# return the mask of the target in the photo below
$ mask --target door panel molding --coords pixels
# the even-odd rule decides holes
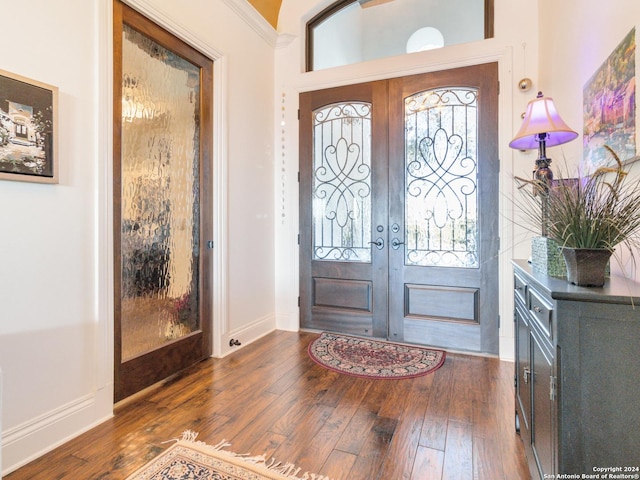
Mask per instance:
[[[411,318],[407,318],[404,323],[404,342],[436,346],[447,345],[443,348],[455,350],[481,352],[482,344],[480,325],[458,324],[454,332],[446,322],[429,320],[415,320]]]
[[[372,282],[368,281],[356,280],[333,279],[314,277],[314,301],[313,306],[316,307],[343,309],[350,311],[354,310],[363,312],[372,313]]]
[[[405,284],[405,316],[416,319],[444,320],[477,324],[479,323],[478,307],[479,289],[475,288],[451,287],[445,287],[437,285],[423,285]]]

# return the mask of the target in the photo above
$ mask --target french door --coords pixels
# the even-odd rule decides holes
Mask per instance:
[[[121,400],[211,355],[211,269],[207,251],[207,239],[211,238],[212,198],[209,186],[212,143],[212,106],[213,61],[117,0],[114,4],[114,162],[115,400]]]
[[[492,63],[300,94],[300,312],[302,328],[335,331],[440,347],[491,353],[498,352],[498,105],[497,64]]]

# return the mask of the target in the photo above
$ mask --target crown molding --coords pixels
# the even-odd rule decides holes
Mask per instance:
[[[224,3],[232,10],[264,40],[271,46],[275,48],[278,38],[277,32],[255,9],[247,0],[223,0]]]
[[[284,48],[290,45],[297,37],[294,35],[289,34],[285,33],[280,33],[277,38],[276,49]]]

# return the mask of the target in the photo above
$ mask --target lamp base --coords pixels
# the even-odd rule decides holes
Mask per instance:
[[[559,246],[557,242],[547,237],[533,237],[531,241],[532,264],[532,268],[535,272],[556,277],[566,277],[567,273],[566,269],[566,265]]]

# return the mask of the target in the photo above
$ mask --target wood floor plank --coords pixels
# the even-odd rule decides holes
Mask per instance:
[[[329,457],[323,466],[322,470],[328,477],[334,479],[343,478],[345,479],[350,478],[349,473],[358,456],[338,450],[333,450]]]
[[[274,425],[292,409],[297,403],[297,399],[293,398],[280,398],[277,402],[273,402],[269,405],[258,415],[254,416],[252,421],[242,430],[238,430],[232,438],[234,447],[242,451],[254,450],[255,439],[263,435],[265,431],[271,435],[286,438],[286,435],[279,433]]]
[[[450,419],[460,422],[472,423],[472,415],[471,400],[479,394],[474,387],[474,381],[473,368],[474,360],[472,357],[462,356],[458,356],[455,360],[453,375],[453,381],[451,395],[453,399],[464,399],[464,401],[454,401],[450,402],[448,415]]]
[[[419,444],[421,446],[442,451],[445,451],[446,439],[446,435],[448,424],[448,419],[445,417],[431,417],[426,414],[423,424]]]
[[[385,401],[386,401],[389,394],[389,388],[390,386],[388,381],[373,381],[367,396],[362,403],[361,408],[366,410],[371,413],[378,415],[380,414],[380,410]]]
[[[411,474],[410,480],[423,480],[440,479],[442,476],[444,457],[444,451],[421,446],[418,446],[416,457]]]
[[[314,403],[313,396],[307,392],[307,394],[295,395],[295,398],[289,398],[289,403],[290,407],[275,423],[270,429],[270,431],[287,436],[291,435],[298,429],[300,424],[304,421],[308,414]],[[287,395],[283,400],[287,401]]]
[[[383,382],[387,383],[387,395],[378,413],[379,416],[390,418],[399,418],[406,407],[407,398],[411,389],[412,382],[407,380],[386,380]]]
[[[377,414],[372,412],[366,408],[359,408],[354,414],[341,436],[335,448],[340,451],[353,454],[357,456],[362,449],[367,435],[372,429],[378,417]]]
[[[379,474],[380,479],[393,478],[400,480],[407,480],[411,478],[418,447],[420,442],[429,393],[429,388],[432,384],[432,377],[425,377],[415,378],[410,384],[410,389],[406,396],[405,400],[407,407],[399,411],[398,418],[399,422],[390,445],[389,450]]]
[[[474,436],[473,443],[473,478],[476,480],[488,480],[505,479],[503,470],[502,457],[501,453],[498,447],[498,441],[494,439]]]
[[[447,437],[442,480],[462,480],[473,479],[473,445],[472,426],[467,423],[450,420],[448,424]]]
[[[451,404],[454,399],[452,399],[453,373],[456,356],[449,354],[446,358],[444,364],[435,372],[431,387],[431,392],[427,406],[426,416],[436,418],[448,418]]]
[[[222,359],[208,359],[144,393],[116,406],[114,417],[8,475],[2,480],[122,480],[170,446],[169,440],[177,438],[186,430],[198,432],[198,440],[213,444],[227,439],[232,451],[276,458],[280,462],[293,462],[303,469],[327,475],[334,480],[422,480],[502,478],[512,480],[529,480],[522,443],[514,428],[513,363],[449,352],[444,366],[429,375],[408,380],[376,380],[348,377],[320,367],[307,356],[307,346],[318,334],[303,332],[274,332]]]
[[[216,433],[221,439],[225,439],[237,443],[236,436],[242,434],[246,435],[246,433],[253,423],[257,421],[266,409],[278,401],[278,396],[269,392],[261,392],[260,394],[252,395],[250,401],[243,404],[244,409],[238,407],[238,402],[233,405],[229,405],[223,411],[230,416],[231,420],[219,428]]]
[[[313,466],[308,460],[319,454],[319,451],[309,451],[311,441],[317,434],[335,409],[321,404],[317,404],[309,408],[300,423],[298,428],[288,436],[284,442],[278,449],[275,454],[276,458],[283,458],[287,461],[296,464],[304,470],[310,470]]]
[[[367,435],[355,462],[346,479],[353,480],[373,480],[378,479],[384,460],[386,456],[397,425],[397,420],[383,417],[376,417],[375,421]]]
[[[310,471],[319,471],[331,454],[341,437],[353,418],[361,402],[366,395],[371,384],[369,381],[357,378],[347,380],[342,376],[342,383],[349,389],[342,394],[341,399],[334,409],[331,415],[313,438],[304,452],[297,460],[305,464]]]

